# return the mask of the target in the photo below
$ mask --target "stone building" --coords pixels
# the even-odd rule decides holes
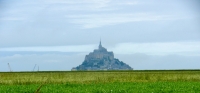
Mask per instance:
[[[86,54],[85,59],[82,64],[76,67],[72,68],[73,71],[80,70],[133,70],[130,66],[121,61],[117,60],[119,59],[114,58],[114,53],[112,52],[107,51],[107,49],[102,46],[101,41],[100,41],[98,49],[96,49],[92,52],[90,52],[87,56]]]

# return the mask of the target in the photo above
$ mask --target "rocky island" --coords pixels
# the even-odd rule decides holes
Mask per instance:
[[[108,52],[106,48],[102,47],[101,42],[100,40],[99,48],[94,50],[94,51],[89,53],[89,54],[85,56],[85,59],[82,64],[76,67],[72,68],[72,71],[85,70],[132,70],[134,69],[130,67],[130,66],[123,62],[118,60],[119,59],[114,58],[114,53],[112,52]]]

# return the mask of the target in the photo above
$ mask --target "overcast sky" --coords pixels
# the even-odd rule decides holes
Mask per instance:
[[[128,64],[135,69],[139,70],[154,69],[200,69],[200,0],[0,0],[0,71],[10,71],[7,64],[9,63],[13,71],[32,71],[36,63],[36,69],[43,70],[71,70],[71,68],[79,65],[84,61],[84,57],[98,47],[100,38],[101,38],[103,47],[107,48],[109,51],[113,51],[116,58]]]

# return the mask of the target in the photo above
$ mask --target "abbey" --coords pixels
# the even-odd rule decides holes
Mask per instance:
[[[73,71],[80,70],[132,70],[132,68],[128,65],[123,62],[118,60],[119,59],[114,58],[114,53],[112,52],[107,51],[107,49],[102,46],[101,42],[100,40],[99,47],[99,48],[94,50],[94,51],[89,53],[89,54],[85,56],[85,59],[82,64],[76,67],[72,68]]]

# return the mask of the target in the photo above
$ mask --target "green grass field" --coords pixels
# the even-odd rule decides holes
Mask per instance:
[[[39,93],[163,93],[200,93],[200,70],[194,70],[188,71],[190,70],[168,71],[154,71],[94,71],[70,72],[72,71],[60,72],[0,72],[0,93],[33,93],[37,91]]]

